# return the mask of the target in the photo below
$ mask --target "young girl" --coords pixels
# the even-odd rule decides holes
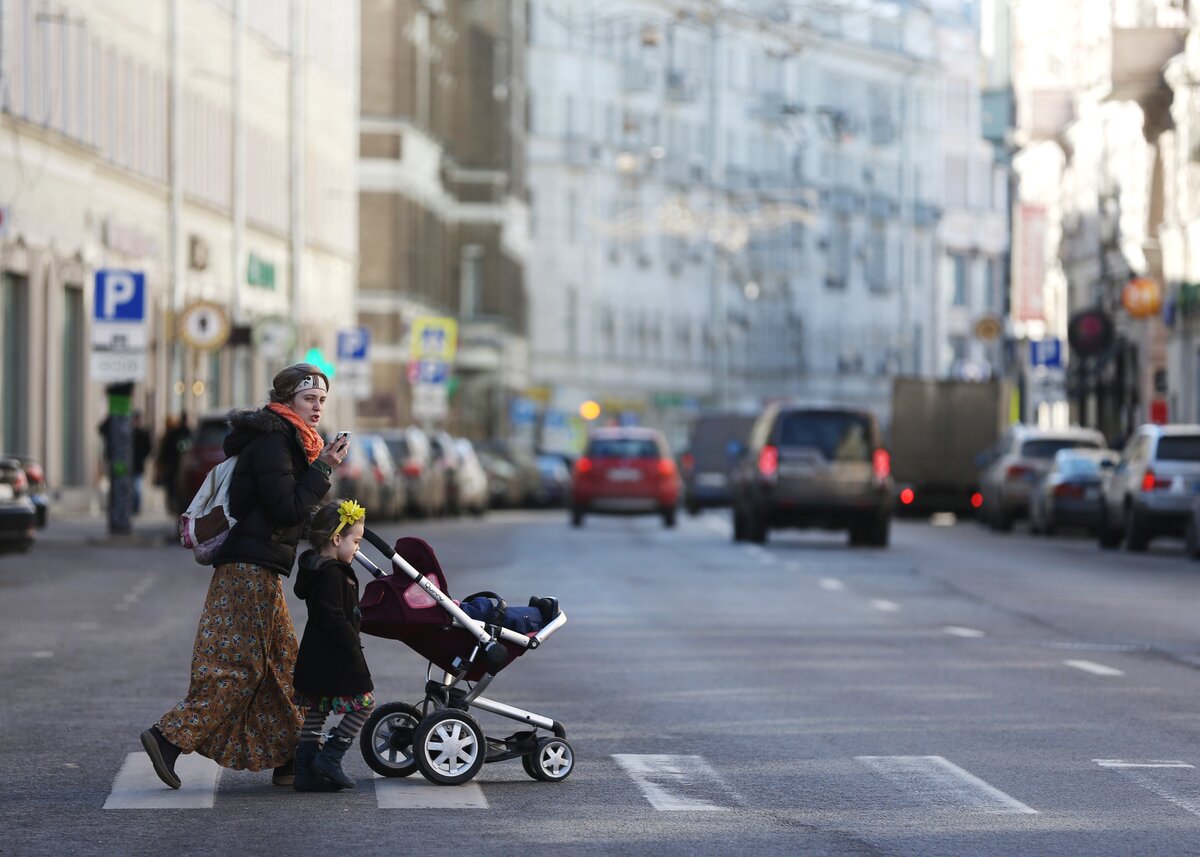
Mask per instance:
[[[295,593],[306,601],[308,617],[294,671],[295,703],[305,712],[300,742],[296,750],[294,788],[299,791],[331,791],[355,786],[340,766],[343,757],[374,707],[373,684],[360,644],[360,621],[358,585],[351,563],[364,535],[365,509],[352,500],[335,500],[320,507],[313,517],[308,533],[312,549],[301,554]],[[344,716],[321,750],[318,743],[325,720],[330,713]]]

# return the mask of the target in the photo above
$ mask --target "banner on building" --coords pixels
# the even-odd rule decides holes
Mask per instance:
[[[1044,207],[1031,205],[1021,205],[1018,212],[1014,245],[1015,272],[1012,304],[1014,320],[1022,322],[1045,320],[1045,251],[1046,213]]]

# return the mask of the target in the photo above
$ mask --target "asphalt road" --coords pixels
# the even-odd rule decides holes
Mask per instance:
[[[560,784],[537,783],[514,760],[487,766],[472,784],[449,788],[374,777],[354,750],[346,767],[359,786],[352,792],[307,795],[271,786],[269,773],[217,772],[189,757],[191,808],[142,808],[180,795],[155,786],[136,736],[185,693],[192,636],[209,573],[143,523],[137,545],[106,544],[99,523],[55,521],[29,556],[0,556],[0,854],[306,854],[346,849],[361,854],[560,854],[1065,855],[1200,854],[1200,753],[1197,749],[1200,645],[1196,622],[1200,569],[1167,541],[1147,555],[1101,552],[1091,540],[993,534],[973,524],[898,523],[889,550],[849,550],[841,535],[778,533],[765,548],[732,544],[725,515],[710,512],[667,531],[654,519],[592,518],[573,531],[562,512],[513,512],[474,519],[379,526],[384,536],[422,535],[438,549],[453,596],[490,588],[521,604],[530,594],[558,595],[570,621],[557,636],[498,675],[487,696],[564,722],[578,759],[572,776]],[[400,643],[365,639],[379,700],[419,701],[425,664]],[[517,727],[491,715],[480,715],[489,732],[503,736]],[[297,627],[304,625],[304,605],[290,597]]]

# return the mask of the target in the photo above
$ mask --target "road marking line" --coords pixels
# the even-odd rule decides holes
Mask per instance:
[[[884,612],[894,612],[898,611],[902,608],[898,603],[884,599],[872,599],[869,603],[872,608]]]
[[[945,626],[943,631],[950,635],[966,638],[981,638],[987,636],[984,631],[972,628],[960,626]]]
[[[213,761],[195,753],[181,755],[176,762],[175,769],[182,782],[182,787],[177,790],[170,789],[157,776],[147,755],[140,751],[129,754],[116,778],[112,789],[104,805],[104,809],[212,809],[222,768]]]
[[[1090,661],[1084,660],[1064,660],[1063,663],[1068,666],[1099,676],[1123,676],[1124,672],[1120,670]]]
[[[31,653],[31,657],[35,659],[48,659],[54,657],[54,652],[51,650],[38,650]]]
[[[858,756],[857,759],[927,804],[944,808],[977,811],[992,814],[1038,814],[1036,810],[1021,802],[940,756]]]
[[[1177,795],[1171,784],[1161,782],[1156,778],[1164,775],[1159,772],[1144,774],[1143,769],[1191,769],[1195,766],[1183,762],[1163,761],[1129,762],[1122,760],[1092,760],[1099,766],[1116,770],[1120,774],[1169,802],[1194,815],[1200,816],[1200,803],[1194,797]]]
[[[428,782],[418,775],[407,778],[383,777],[376,774],[374,778],[377,805],[379,809],[487,809],[489,805],[478,782],[470,782],[454,787],[439,786]]]
[[[825,577],[821,579],[818,584],[823,589],[830,591],[841,591],[845,590],[845,584],[838,579]]]
[[[714,783],[720,783],[720,777],[701,756],[656,754],[648,755],[614,754],[614,758],[633,780],[653,807],[660,811],[724,811],[728,809],[694,794],[698,791],[712,793]],[[690,791],[692,795],[680,793]]]

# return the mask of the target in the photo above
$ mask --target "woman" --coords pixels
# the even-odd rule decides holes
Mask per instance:
[[[292,675],[297,653],[296,637],[279,577],[290,575],[304,520],[330,490],[330,474],[346,455],[345,438],[326,447],[317,431],[329,389],[328,377],[312,364],[294,364],[276,374],[267,407],[232,412],[232,431],[223,442],[226,456],[239,455],[230,487],[230,510],[237,523],[221,551],[210,584],[195,643],[188,696],[140,737],[159,777],[173,789],[182,785],[173,767],[180,753],[197,752],[228,768],[256,771],[274,767],[274,784],[292,785],[292,762],[302,718],[292,701]]]

